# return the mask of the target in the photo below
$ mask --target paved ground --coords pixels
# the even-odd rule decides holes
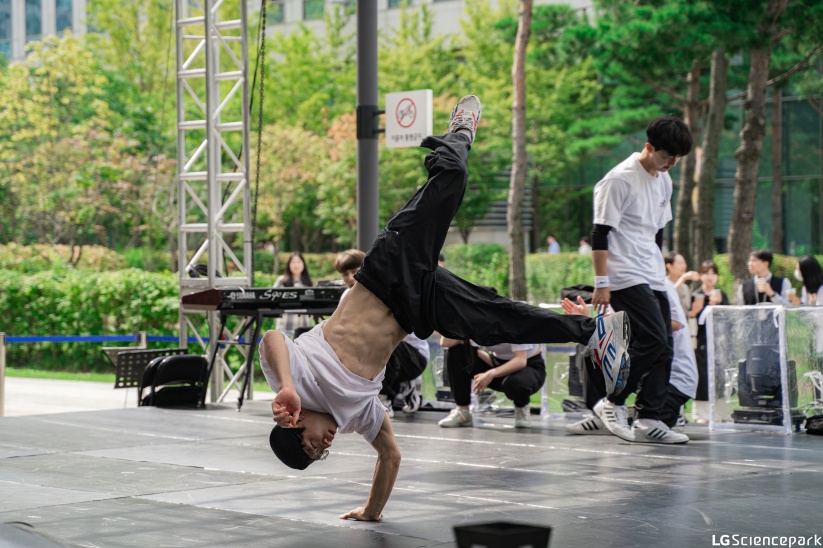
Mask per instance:
[[[5,411],[4,416],[9,417],[58,413],[112,409],[121,409],[127,405],[132,407],[136,406],[136,389],[114,390],[111,383],[22,378],[16,377],[5,377]]]
[[[60,413],[131,408],[137,407],[137,393],[135,388],[114,390],[112,383],[54,380],[12,377],[5,377],[5,417],[11,417]],[[263,392],[256,397],[262,400],[273,399],[273,393]],[[232,391],[225,399],[226,402],[236,402],[236,392]]]
[[[536,420],[532,429],[514,430],[511,418],[478,417],[475,428],[443,430],[435,425],[443,412],[418,413],[414,418],[400,417],[393,423],[404,458],[397,485],[381,523],[340,522],[338,514],[365,503],[374,464],[374,452],[358,435],[339,435],[329,459],[300,473],[283,467],[271,454],[267,442],[271,421],[268,402],[252,401],[239,414],[232,405],[211,405],[199,410],[135,408],[0,418],[0,545],[47,546],[28,539],[22,545],[9,542],[20,531],[2,531],[10,522],[21,522],[64,545],[90,547],[148,546],[403,547],[455,546],[453,526],[500,521],[552,526],[552,546],[587,546],[687,547],[720,545],[728,535],[812,536],[823,532],[816,509],[823,503],[823,440],[813,436],[741,432],[709,432],[703,427],[687,426],[692,441],[686,446],[631,445],[611,436],[573,436],[563,433],[564,419]],[[123,405],[119,391],[113,406]]]

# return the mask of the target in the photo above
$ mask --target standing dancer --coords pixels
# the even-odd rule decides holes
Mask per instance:
[[[614,310],[627,312],[634,331],[630,351],[632,366],[626,389],[619,395],[613,394],[595,404],[594,411],[613,434],[627,441],[658,443],[686,443],[688,436],[673,431],[659,419],[667,398],[672,358],[672,337],[670,309],[664,282],[666,273],[662,256],[663,228],[672,218],[671,204],[672,182],[668,172],[692,148],[692,137],[685,123],[673,117],[661,117],[652,121],[647,128],[647,140],[641,152],[633,154],[614,168],[594,187],[594,225],[592,233],[592,256],[595,275],[595,288],[591,302],[596,311],[603,311],[610,305]],[[630,428],[625,400],[632,391],[637,393],[635,406],[638,418]]]
[[[450,225],[465,192],[468,170],[467,161],[482,109],[476,95],[462,98],[453,111],[447,135],[425,138],[421,146],[434,150],[424,160],[430,177],[378,236],[355,277],[357,282],[330,318],[292,342],[277,331],[267,331],[260,345],[261,366],[268,382],[277,394],[272,406],[275,425],[269,439],[275,455],[286,465],[299,470],[326,456],[336,433],[359,432],[378,452],[370,495],[365,505],[340,516],[344,519],[379,521],[399,471],[400,454],[386,410],[377,397],[391,352],[411,331],[424,340],[435,330],[448,338],[473,340],[482,345],[563,342],[572,341],[598,348],[609,393],[629,374],[628,345],[629,325],[622,313],[596,319],[568,316],[502,298],[488,289],[466,282],[436,264]]]

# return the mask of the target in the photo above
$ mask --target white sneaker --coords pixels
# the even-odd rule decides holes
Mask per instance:
[[[659,420],[649,419],[639,419],[634,422],[633,434],[634,432],[634,441],[638,442],[647,443],[677,444],[689,442],[689,437],[685,434],[676,432],[670,429],[666,424]]]
[[[611,433],[597,415],[590,415],[577,422],[565,427],[565,431],[572,434],[601,435],[611,435]]]
[[[530,406],[528,405],[523,407],[515,407],[515,428],[526,428],[531,427],[530,410]]]
[[[463,129],[470,131],[472,142],[473,143],[479,121],[480,121],[482,109],[480,101],[478,97],[474,95],[467,95],[460,99],[452,111],[449,126],[449,133],[453,133]]]
[[[630,325],[628,316],[622,311],[606,316],[598,315],[596,319],[596,328],[587,346],[586,354],[591,356],[593,361],[600,367],[604,375],[607,394],[619,394],[625,386],[629,375],[630,359],[628,350],[630,337]]]
[[[615,435],[626,441],[635,441],[634,437],[634,433],[628,422],[628,411],[626,406],[619,406],[612,403],[605,399],[601,399],[594,407],[594,412],[610,432]]]
[[[386,409],[390,419],[394,418],[394,412],[392,404],[387,396],[383,394],[377,394],[380,401]]]
[[[471,427],[473,420],[470,411],[465,411],[455,408],[450,413],[448,416],[438,422],[438,426],[446,428],[461,427]]]

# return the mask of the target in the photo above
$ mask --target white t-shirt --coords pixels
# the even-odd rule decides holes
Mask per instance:
[[[698,377],[696,359],[688,326],[688,321],[684,312],[676,289],[671,281],[666,279],[665,283],[667,296],[670,304],[671,314],[671,319],[683,325],[682,329],[673,332],[673,358],[670,379],[670,383],[682,393],[692,398],[696,396]]]
[[[655,291],[664,291],[665,267],[661,252],[655,242],[656,233],[673,219],[671,210],[672,180],[668,173],[658,172],[657,177],[652,177],[639,162],[639,153],[634,153],[609,172],[594,188],[594,223],[613,227],[608,236],[608,255],[607,266],[611,290],[618,290],[646,283]]]
[[[526,351],[526,355],[527,359],[535,356],[541,353],[540,345],[534,344],[520,344],[501,343],[491,346],[487,346],[481,347],[493,354],[497,358],[504,361],[508,361],[514,358],[515,352],[522,351]],[[473,341],[469,341],[474,347],[480,347]]]
[[[370,444],[377,435],[383,422],[386,410],[377,397],[382,387],[385,367],[372,381],[354,374],[345,367],[325,340],[321,329],[323,322],[294,341],[286,337],[285,341],[289,352],[291,375],[303,408],[332,414],[340,433],[356,432],[363,435]],[[270,367],[265,361],[261,343],[261,368],[270,387],[276,392],[281,389]]]
[[[823,306],[823,286],[818,288],[816,294],[816,298],[814,306]],[[802,286],[801,291],[801,303],[805,305],[809,305],[809,296],[805,286]]]

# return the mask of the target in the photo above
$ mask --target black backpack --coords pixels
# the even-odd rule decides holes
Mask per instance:
[[[197,406],[205,387],[208,363],[205,357],[199,355],[183,354],[184,355],[163,356],[153,359],[145,368],[138,391],[139,406]],[[144,389],[150,390],[144,398],[143,393]]]
[[[578,284],[569,287],[561,288],[560,295],[561,299],[568,298],[576,304],[578,296],[582,297],[586,304],[591,304],[594,288],[593,286],[584,284]]]

